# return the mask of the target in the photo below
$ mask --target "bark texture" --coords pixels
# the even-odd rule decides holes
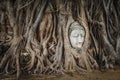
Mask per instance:
[[[88,72],[97,69],[101,70],[108,69],[113,69],[115,64],[120,64],[120,11],[119,13],[120,7],[120,0],[10,0],[6,0],[4,1],[0,1],[0,75],[8,74],[8,75],[17,73],[16,74],[18,80],[21,73],[35,74],[46,74],[59,73],[63,74],[69,72],[74,72],[76,71],[80,73]],[[77,49],[72,47],[70,42],[69,35],[69,30],[70,26],[73,22],[77,22],[84,28],[85,32],[84,41],[81,49]]]

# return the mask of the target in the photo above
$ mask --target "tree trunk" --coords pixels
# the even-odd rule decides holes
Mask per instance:
[[[0,3],[0,46],[2,46],[0,50],[0,72],[3,76],[3,74],[11,74],[16,73],[18,80],[21,73],[40,74],[62,73],[63,74],[69,72],[77,72],[81,73],[85,72],[89,72],[95,69],[99,69],[102,70],[114,68],[113,66],[115,63],[119,63],[120,57],[120,31],[119,33],[120,27],[120,15],[119,11],[120,7],[120,0],[115,1],[109,0],[90,0],[92,1],[87,0],[83,1],[84,0],[60,0],[62,1],[56,0],[35,0],[29,1],[31,0],[22,1],[24,0],[11,1],[11,2],[7,0]],[[2,51],[2,47],[9,47],[4,49]]]

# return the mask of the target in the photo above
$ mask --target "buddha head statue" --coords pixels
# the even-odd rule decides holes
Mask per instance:
[[[69,39],[72,47],[78,49],[80,49],[82,46],[84,42],[85,36],[85,30],[78,22],[74,22],[70,25],[69,32]]]

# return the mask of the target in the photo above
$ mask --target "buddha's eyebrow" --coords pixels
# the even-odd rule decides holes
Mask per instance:
[[[73,37],[75,37],[79,36],[79,34],[72,34]]]

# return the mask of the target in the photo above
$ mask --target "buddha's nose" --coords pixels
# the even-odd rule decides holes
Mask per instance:
[[[82,44],[81,40],[79,43],[78,41],[78,44]]]

